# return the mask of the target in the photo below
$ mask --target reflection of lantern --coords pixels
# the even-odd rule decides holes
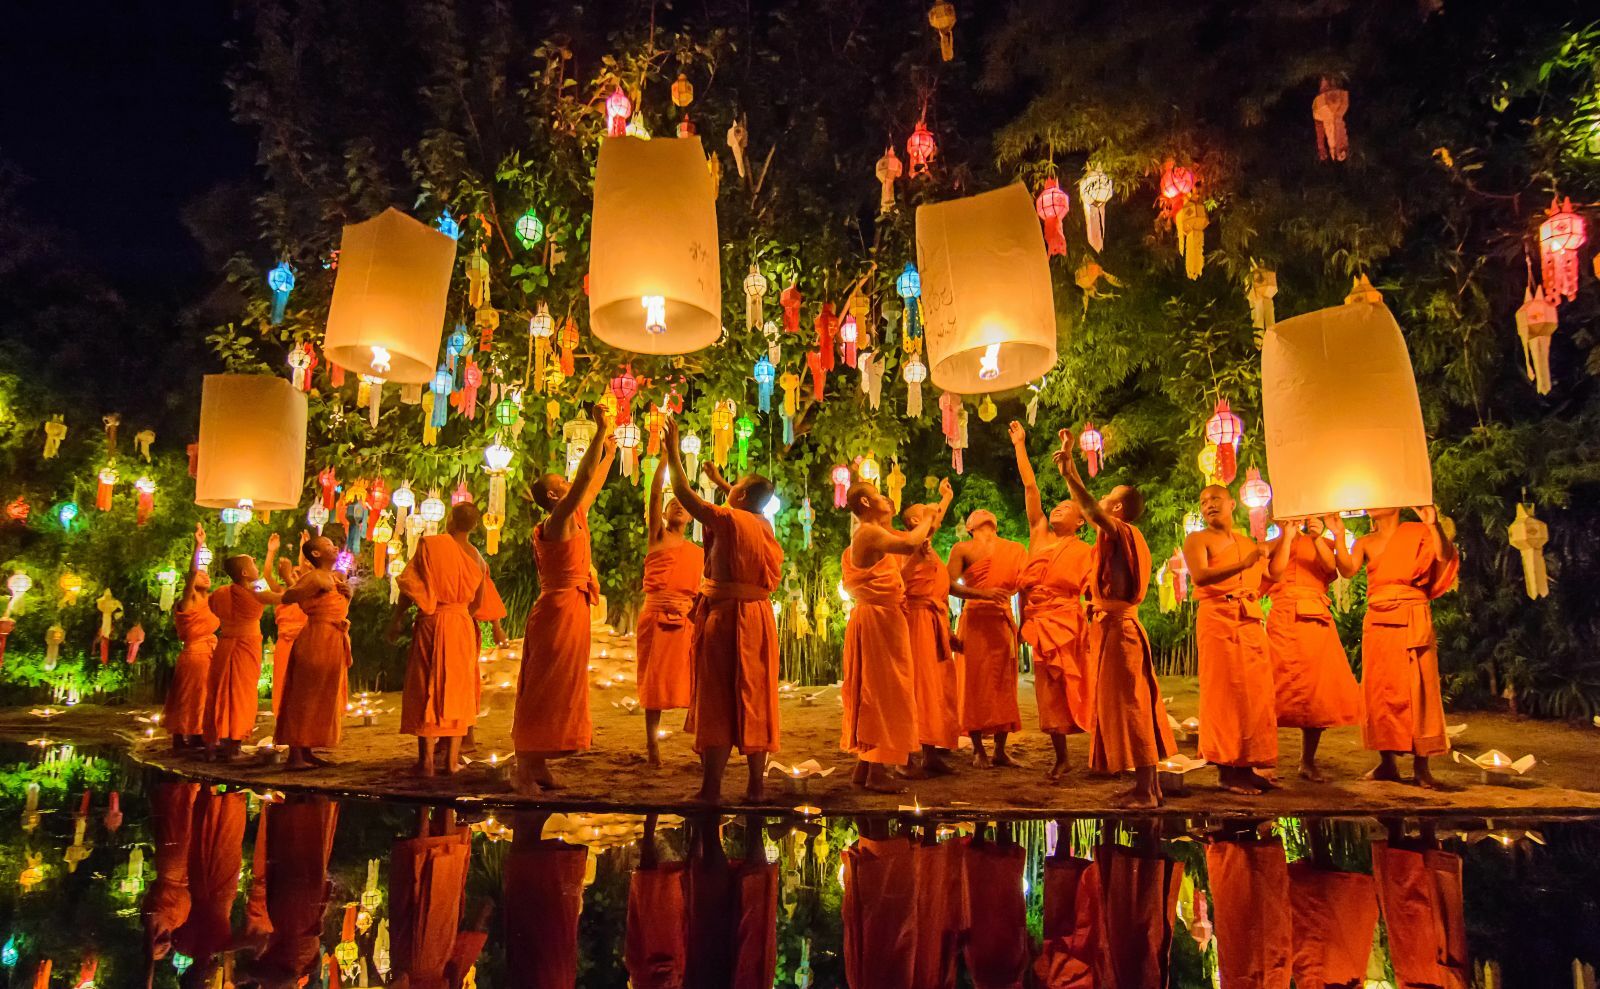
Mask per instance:
[[[1267,519],[1266,509],[1272,498],[1272,489],[1269,483],[1262,479],[1258,467],[1247,468],[1246,479],[1240,488],[1240,500],[1248,507],[1252,537],[1259,540],[1264,537]]]
[[[922,279],[929,364],[934,383],[947,391],[968,394],[1011,390],[1045,374],[1056,361],[1057,330],[1047,258],[1028,194],[1020,183],[967,198],[918,207],[916,224],[918,267]]]
[[[750,270],[743,283],[743,288],[747,298],[747,329],[754,330],[761,326],[763,299],[768,287],[768,281],[761,273],[755,264],[751,264]]]
[[[137,497],[136,525],[143,525],[148,519],[153,509],[153,494],[155,490],[155,483],[146,476],[142,476],[135,481],[134,485]]]
[[[621,349],[653,354],[680,354],[698,350],[716,341],[721,333],[721,283],[714,186],[706,169],[704,152],[699,137],[649,140],[613,138],[602,142],[596,171],[590,251],[589,294],[591,321],[596,337]],[[661,310],[653,314],[647,304],[641,318],[642,299],[659,300]]]
[[[1243,431],[1242,420],[1232,412],[1226,399],[1219,399],[1215,407],[1213,416],[1206,422],[1205,431],[1207,442],[1217,450],[1217,475],[1224,484],[1231,483],[1236,475],[1236,445],[1242,441]]]
[[[836,508],[845,508],[847,491],[851,480],[851,471],[846,465],[836,465],[831,472],[831,476],[834,486],[834,504]]]
[[[937,154],[937,145],[932,133],[928,128],[924,119],[919,119],[914,131],[907,141],[908,158],[910,165],[910,174],[912,178],[928,174],[930,164]]]
[[[775,368],[772,362],[767,356],[763,355],[755,363],[753,367],[753,377],[758,386],[758,411],[765,412],[770,412],[773,387],[775,379]]]
[[[515,231],[519,239],[525,247],[531,247],[542,241],[545,230],[543,222],[531,208],[516,220]]]
[[[930,9],[928,16],[929,24],[938,33],[942,61],[948,62],[953,60],[953,28],[956,22],[956,8],[947,0],[937,0]]]
[[[1542,277],[1546,291],[1553,297],[1575,298],[1579,287],[1578,249],[1586,243],[1586,224],[1584,218],[1573,210],[1570,198],[1558,203],[1553,201],[1546,218],[1539,227]]]
[[[619,84],[606,99],[605,106],[607,117],[607,137],[620,138],[625,135],[628,120],[632,113],[632,102]]]
[[[1095,427],[1094,423],[1090,421],[1085,423],[1084,427],[1080,434],[1078,444],[1084,455],[1089,475],[1094,478],[1099,473],[1104,442],[1102,433]]]
[[[1266,431],[1267,468],[1273,478],[1276,513],[1280,518],[1300,518],[1353,509],[1398,508],[1433,503],[1431,470],[1417,389],[1401,329],[1382,302],[1357,301],[1280,321],[1265,334],[1262,362],[1262,407]]]
[[[119,479],[119,473],[113,465],[106,465],[97,474],[96,508],[101,511],[109,511],[112,506],[112,495],[116,484]]]
[[[1066,255],[1066,245],[1063,228],[1063,220],[1070,207],[1070,201],[1066,192],[1061,189],[1055,178],[1048,178],[1035,200],[1035,211],[1043,222],[1047,247],[1049,255]]]
[[[375,218],[344,227],[340,262],[329,311],[324,352],[332,362],[354,372],[373,374],[394,383],[426,383],[432,375],[446,314],[446,302],[455,255],[455,242],[391,207]]]
[[[296,508],[301,501],[305,471],[307,398],[288,381],[271,375],[206,375],[203,382],[195,491],[195,504],[209,508],[234,507],[245,501],[264,511]]]
[[[1079,191],[1085,214],[1087,240],[1096,253],[1104,250],[1105,207],[1112,197],[1114,186],[1110,176],[1098,169],[1089,169],[1079,181]]]

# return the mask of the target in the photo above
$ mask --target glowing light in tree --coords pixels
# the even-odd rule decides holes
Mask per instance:
[[[831,476],[834,486],[834,507],[839,508],[846,508],[846,497],[851,478],[850,469],[844,465],[836,465],[831,472]]]
[[[1197,183],[1195,173],[1188,168],[1176,165],[1173,159],[1166,159],[1160,178],[1160,191],[1168,213],[1174,215],[1181,209]]]
[[[937,144],[933,135],[927,126],[924,118],[919,120],[912,134],[907,141],[907,148],[911,178],[928,174],[931,163],[937,155]]]
[[[776,371],[772,361],[764,354],[757,359],[753,367],[752,375],[758,386],[758,412],[770,412],[774,383],[776,379]]]
[[[1035,200],[1035,211],[1043,222],[1048,251],[1050,255],[1065,255],[1067,250],[1063,227],[1063,220],[1070,208],[1070,200],[1066,192],[1061,189],[1056,179],[1052,177],[1046,180]]]
[[[1097,252],[1104,250],[1105,216],[1105,207],[1114,194],[1114,185],[1109,175],[1098,169],[1089,169],[1079,181],[1079,191],[1085,214],[1086,226],[1086,237],[1091,247]]]
[[[768,281],[761,273],[755,264],[751,264],[749,273],[744,280],[743,286],[747,299],[747,328],[751,330],[759,328],[762,323],[762,308],[764,296],[768,288]]]
[[[454,240],[458,240],[461,232],[459,224],[451,215],[448,210],[443,210],[434,225],[437,230]]]
[[[279,325],[284,318],[287,301],[295,285],[295,277],[287,262],[281,262],[267,273],[267,283],[273,294],[273,304],[271,312],[271,325]]]
[[[58,510],[57,517],[62,528],[70,531],[73,523],[79,514],[79,507],[75,502],[69,501],[62,504]]]
[[[1100,469],[1104,442],[1102,434],[1095,426],[1092,421],[1086,422],[1079,438],[1079,448],[1083,453],[1086,461],[1088,472],[1091,477],[1097,476]]]
[[[619,85],[605,100],[607,119],[607,133],[609,137],[618,138],[625,136],[628,120],[632,113],[633,103]]]
[[[1539,227],[1539,236],[1542,274],[1545,290],[1555,297],[1564,297],[1569,300],[1575,299],[1579,285],[1579,250],[1587,241],[1586,223],[1582,215],[1574,211],[1570,198],[1557,203],[1553,201],[1546,218]]]
[[[533,247],[542,241],[545,231],[544,223],[533,210],[530,209],[518,218],[515,224],[515,231],[519,239],[525,247]]]
[[[1215,447],[1217,455],[1217,475],[1224,484],[1231,483],[1236,475],[1236,447],[1242,441],[1243,433],[1242,420],[1232,412],[1228,402],[1224,399],[1219,399],[1215,407],[1213,416],[1207,421],[1205,432],[1208,444]]]
[[[1249,513],[1252,536],[1258,540],[1263,538],[1266,530],[1267,516],[1266,509],[1272,498],[1272,487],[1261,476],[1258,468],[1252,466],[1247,470],[1245,482],[1240,486],[1240,499],[1249,509]]]

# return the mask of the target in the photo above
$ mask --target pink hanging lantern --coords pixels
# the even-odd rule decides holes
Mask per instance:
[[[1063,220],[1070,208],[1070,200],[1068,194],[1061,189],[1056,179],[1052,177],[1046,180],[1035,201],[1036,212],[1043,222],[1047,247],[1049,255],[1065,255],[1067,250],[1063,227]]]
[[[617,376],[611,379],[609,386],[611,393],[616,397],[618,412],[618,425],[626,424],[632,421],[631,412],[631,401],[638,390],[638,381],[631,369],[631,365],[627,365]]]
[[[1167,212],[1174,216],[1183,206],[1196,185],[1196,175],[1191,169],[1176,165],[1173,159],[1167,159],[1164,164],[1160,179],[1160,190]]]
[[[932,133],[928,128],[924,118],[919,120],[912,134],[907,141],[907,148],[911,178],[928,174],[930,165],[937,154],[937,144]]]
[[[1104,444],[1103,435],[1090,420],[1086,422],[1079,438],[1079,448],[1084,454],[1090,477],[1096,477],[1101,467],[1101,460]]]
[[[1553,297],[1563,297],[1570,301],[1576,297],[1579,285],[1579,270],[1578,249],[1587,242],[1586,223],[1582,215],[1574,211],[1569,197],[1558,203],[1553,201],[1546,218],[1539,228],[1542,275],[1545,289]]]
[[[1215,407],[1213,416],[1208,420],[1205,429],[1207,443],[1216,447],[1217,457],[1216,474],[1224,484],[1232,483],[1237,474],[1236,459],[1236,445],[1242,440],[1243,432],[1242,420],[1232,412],[1228,402],[1220,398]]]
[[[831,476],[834,486],[834,504],[836,508],[846,508],[846,497],[848,487],[851,481],[851,473],[849,467],[842,465],[837,465],[832,469]]]
[[[839,324],[839,335],[842,346],[844,363],[846,367],[853,368],[857,366],[857,355],[858,325],[854,314],[847,313]]]
[[[607,137],[618,138],[625,136],[627,124],[633,108],[632,102],[619,85],[606,99],[605,104],[607,119]]]
[[[1240,489],[1240,499],[1249,509],[1250,525],[1252,536],[1258,540],[1265,538],[1268,515],[1266,510],[1272,499],[1272,487],[1261,476],[1258,468],[1252,466],[1247,470],[1246,479]]]

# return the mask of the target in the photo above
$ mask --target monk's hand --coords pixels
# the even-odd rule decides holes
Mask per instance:
[[[667,416],[664,424],[666,440],[671,450],[676,451],[680,449],[680,432],[678,424],[674,416]]]
[[[940,507],[941,513],[949,506],[953,499],[953,489],[951,483],[948,478],[942,478],[938,489],[940,497]]]
[[[267,549],[269,553],[275,554],[279,548],[281,543],[281,538],[278,533],[274,532],[268,535],[267,544]]]
[[[606,408],[603,404],[595,403],[594,412],[598,435],[603,438],[612,435],[612,424]]]
[[[1242,555],[1241,561],[1245,567],[1252,566],[1261,559],[1261,550],[1260,545],[1251,539],[1249,548]]]
[[[194,541],[196,548],[206,546],[206,534],[202,523],[196,523],[194,535]]]
[[[308,529],[301,529],[299,536],[299,546],[304,547],[310,538]]]
[[[1342,540],[1345,529],[1342,517],[1335,513],[1322,516],[1323,525]]]
[[[1414,507],[1413,510],[1418,517],[1424,524],[1432,526],[1438,524],[1438,513],[1435,506],[1430,505]]]
[[[1014,447],[1019,447],[1024,445],[1025,441],[1025,431],[1022,425],[1017,420],[1011,420],[1008,425],[1008,435]]]

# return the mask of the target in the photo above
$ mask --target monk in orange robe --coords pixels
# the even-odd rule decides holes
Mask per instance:
[[[294,985],[312,974],[321,961],[321,934],[331,891],[327,869],[338,821],[338,806],[326,796],[297,794],[265,807],[257,824],[257,843],[265,842],[265,897],[271,932],[261,953],[249,967],[249,974],[267,985]]]
[[[660,767],[659,726],[661,711],[690,707],[693,659],[693,624],[689,618],[703,573],[705,552],[685,535],[690,513],[676,498],[663,505],[664,470],[659,467],[652,473],[648,503],[648,542],[643,575],[644,602],[638,618],[636,647],[639,702],[644,709],[648,765]]]
[[[477,720],[479,697],[478,657],[482,639],[478,622],[491,621],[497,645],[508,644],[499,623],[506,611],[489,574],[487,565],[469,539],[482,517],[471,501],[452,506],[444,535],[425,536],[397,581],[400,591],[388,630],[391,641],[398,641],[408,610],[414,605],[417,611],[409,649],[401,715],[401,732],[417,736],[417,774],[430,777],[435,771],[436,741],[446,740],[446,773],[459,771],[462,739]]]
[[[1206,858],[1217,944],[1221,985],[1263,989],[1290,989],[1292,936],[1290,913],[1283,908],[1289,896],[1289,882],[1284,849],[1279,839],[1260,840],[1252,829],[1227,836],[1207,846]]]
[[[242,554],[228,557],[223,565],[232,582],[210,594],[209,607],[220,621],[217,646],[212,657],[207,691],[209,702],[203,729],[209,757],[227,762],[236,757],[243,741],[253,733],[258,711],[258,687],[263,657],[261,622],[265,606],[278,604],[282,595],[255,587],[260,575],[253,557]],[[269,569],[275,564],[279,537],[271,534],[266,564]],[[203,546],[204,532],[197,529],[199,544]]]
[[[1140,808],[1154,808],[1162,803],[1157,764],[1177,752],[1155,674],[1148,636],[1137,615],[1148,586],[1152,563],[1146,542],[1134,524],[1142,514],[1145,501],[1134,486],[1119,485],[1097,503],[1090,495],[1075,464],[1072,434],[1062,429],[1054,460],[1077,504],[1097,531],[1089,588],[1094,617],[1090,635],[1090,667],[1094,672],[1095,704],[1089,764],[1092,770],[1108,773],[1135,772],[1135,787],[1120,796]]]
[[[1286,523],[1286,531],[1271,545],[1264,593],[1273,601],[1266,625],[1274,674],[1277,726],[1302,729],[1301,777],[1316,782],[1326,781],[1314,762],[1323,730],[1357,723],[1359,690],[1335,626],[1328,598],[1328,586],[1337,576],[1334,548],[1320,519],[1310,519],[1301,524]]]
[[[747,801],[763,800],[766,759],[779,748],[778,673],[778,635],[769,597],[779,584],[784,554],[762,510],[775,491],[771,482],[760,475],[746,475],[728,489],[726,505],[718,506],[699,498],[683,465],[676,420],[667,420],[667,451],[675,497],[706,532],[705,575],[695,613],[693,705],[689,717],[703,768],[703,783],[692,799],[713,804],[720,801],[722,776],[734,745],[746,755],[748,770]]]
[[[294,642],[309,620],[300,605],[280,603],[274,608],[273,619],[276,635],[271,660],[271,709],[275,717],[281,709],[282,694]],[[302,560],[298,566],[285,557],[279,557],[275,575],[272,568],[265,569],[263,576],[271,591],[281,593],[311,567]],[[302,555],[311,531],[303,529],[300,534],[300,544]]]
[[[229,948],[232,942],[231,911],[237,892],[242,863],[247,804],[244,791],[221,792],[207,786],[200,791],[194,804],[188,871],[191,907],[187,922],[174,933],[173,949],[194,959],[197,982],[204,982],[217,954]]]
[[[1040,984],[1047,989],[1098,989],[1105,985],[1104,932],[1101,918],[1103,893],[1099,871],[1094,861],[1070,855],[1071,821],[1058,821],[1056,852],[1045,859],[1041,953],[1034,963],[1034,970]]]
[[[983,768],[1017,766],[1005,749],[1007,736],[1021,728],[1017,694],[1018,676],[1018,635],[1010,600],[1018,591],[1027,553],[1022,545],[999,537],[995,515],[983,508],[970,513],[965,523],[970,537],[953,548],[948,565],[952,593],[965,601],[957,626],[963,670],[962,727],[973,743],[974,765]],[[992,762],[983,745],[986,733],[994,736],[995,750]]]
[[[482,950],[487,936],[482,932],[460,930],[471,852],[471,832],[456,826],[451,808],[420,809],[419,837],[395,842],[392,849],[389,876],[391,927],[391,953],[394,977],[408,976],[410,989],[458,989]],[[438,817],[436,825],[429,817]]]
[[[1463,906],[1462,861],[1459,855],[1441,850],[1425,825],[1421,840],[1403,838],[1398,821],[1391,821],[1390,840],[1372,843],[1373,876],[1388,938],[1390,959],[1399,989],[1466,989],[1471,980],[1471,965],[1467,950]]]
[[[152,962],[169,957],[175,933],[187,924],[192,905],[189,870],[192,843],[193,811],[200,789],[200,783],[158,782],[151,798],[155,877],[140,904],[146,935],[147,958]]]
[[[311,749],[335,747],[339,743],[347,696],[347,677],[352,658],[347,615],[351,591],[342,573],[333,569],[337,551],[329,537],[318,536],[305,543],[304,556],[313,567],[282,595],[285,602],[302,607],[308,623],[296,641],[297,657],[285,676],[282,704],[275,731],[275,743],[289,747],[288,770],[301,770],[325,764]]]
[[[203,545],[204,535],[197,525],[196,541],[181,598],[174,612],[176,634],[182,643],[165,700],[162,722],[171,735],[174,752],[204,749],[204,721],[209,704],[207,694],[212,659],[218,643],[217,631],[221,623],[209,606],[210,576],[198,566],[198,549]]]
[[[1342,519],[1335,515],[1323,519],[1334,533],[1336,561],[1341,574],[1349,578],[1365,566],[1368,584],[1362,647],[1362,745],[1380,753],[1380,763],[1367,777],[1399,782],[1398,756],[1412,753],[1415,782],[1431,789],[1440,786],[1431,773],[1429,758],[1448,752],[1438,668],[1438,656],[1430,602],[1452,588],[1459,570],[1459,556],[1433,505],[1414,509],[1420,522],[1401,522],[1398,509],[1371,510],[1372,531],[1347,549]]]
[[[1288,865],[1290,910],[1293,935],[1293,973],[1295,985],[1304,989],[1336,989],[1364,985],[1379,909],[1372,875],[1333,870],[1331,851],[1326,841],[1313,839],[1311,857]],[[1323,826],[1316,822],[1310,822],[1315,834]]]
[[[843,852],[842,915],[844,965],[847,985],[891,989],[912,989],[918,931],[915,926],[916,886],[913,844],[908,836],[890,838],[886,819],[863,819],[859,820],[860,838]]]
[[[893,505],[871,482],[856,482],[847,493],[846,504],[859,523],[842,560],[842,585],[854,602],[846,628],[843,660],[841,748],[858,756],[853,783],[875,792],[901,792],[885,775],[887,766],[905,765],[920,745],[916,717],[915,675],[905,608],[901,558],[920,548],[943,519],[953,495],[948,481],[941,482],[939,505],[919,526],[904,532],[891,529]]]
[[[1026,905],[1022,888],[1027,856],[1025,850],[1014,842],[1010,823],[997,823],[997,840],[984,839],[981,827],[977,838],[963,839],[967,844],[964,859],[970,925],[964,951],[967,970],[976,989],[1021,989],[1029,960],[1029,937],[1026,924]]]
[[[591,567],[588,512],[605,481],[617,448],[611,425],[604,408],[595,409],[598,432],[579,463],[571,484],[560,474],[547,474],[533,484],[533,500],[547,514],[532,533],[541,591],[527,618],[512,734],[517,757],[516,788],[531,796],[558,786],[548,767],[549,759],[588,749],[591,743],[588,668],[591,644],[591,607],[599,599],[599,587]]]
[[[623,960],[632,989],[683,989],[687,950],[685,871],[682,863],[660,863],[654,837],[659,815],[647,813],[640,845],[639,867],[630,874],[627,913],[624,936]]]
[[[1026,451],[1024,429],[1014,420],[1009,427],[1018,469],[1024,483],[1025,503],[1030,525],[1029,556],[1022,575],[1023,600],[1021,637],[1032,649],[1035,690],[1041,730],[1050,736],[1056,758],[1046,777],[1056,780],[1068,772],[1067,735],[1089,732],[1093,719],[1093,683],[1088,661],[1088,621],[1081,601],[1089,579],[1091,547],[1077,537],[1085,518],[1073,500],[1060,501],[1046,517],[1034,471]]]
[[[589,853],[588,847],[541,837],[547,813],[519,813],[513,818],[513,846],[504,861],[504,894],[502,900],[505,919],[508,989],[575,989],[578,963],[578,925]]]
[[[776,928],[780,879],[778,867],[765,861],[761,816],[746,817],[746,859],[729,861],[723,848],[718,821],[709,817],[690,821],[690,856],[685,882],[687,913],[687,947],[684,985],[696,989],[738,989],[773,985],[777,960]]]
[[[1200,756],[1219,767],[1221,787],[1233,793],[1256,795],[1274,786],[1271,777],[1278,755],[1273,678],[1263,614],[1258,598],[1267,563],[1257,542],[1233,528],[1234,500],[1225,486],[1212,484],[1201,490],[1200,511],[1207,527],[1185,537],[1183,555],[1198,604],[1196,627],[1199,673]]]
[[[1132,847],[1106,842],[1098,850],[1097,865],[1102,893],[1101,912],[1105,973],[1098,985],[1111,989],[1165,989],[1169,984],[1175,914],[1184,872],[1184,864],[1167,859],[1162,852],[1160,826],[1158,821],[1136,831]]]
[[[932,774],[947,774],[954,771],[940,751],[954,751],[958,745],[960,733],[958,676],[952,647],[949,613],[950,580],[947,565],[929,541],[903,558],[901,575],[905,588],[905,608],[912,659],[918,735],[922,751],[922,770]],[[909,504],[902,514],[906,526],[913,529],[928,522],[937,508],[931,504]]]
[[[967,844],[964,840],[939,841],[935,829],[925,829],[921,842],[914,850],[916,893],[914,900],[915,924],[915,952],[912,983],[913,989],[955,989],[957,982],[957,964],[963,933],[968,925],[967,891],[965,877],[965,855]]]

